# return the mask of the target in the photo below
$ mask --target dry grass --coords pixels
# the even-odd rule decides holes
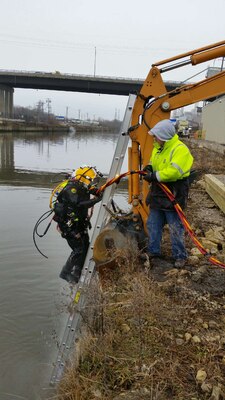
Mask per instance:
[[[224,367],[221,360],[223,350],[218,340],[206,341],[204,329],[199,328],[196,322],[196,315],[193,311],[196,306],[196,299],[186,293],[168,296],[168,287],[159,287],[139,265],[138,258],[123,255],[119,255],[117,269],[111,271],[108,282],[104,281],[104,290],[98,298],[98,303],[93,307],[89,305],[86,310],[86,321],[90,321],[91,316],[95,315],[94,323],[82,343],[82,355],[78,368],[70,366],[58,388],[57,400],[80,400],[143,399],[161,400],[176,399],[206,399],[210,398],[208,393],[203,392],[196,380],[196,374],[199,369],[204,369],[207,374],[207,381],[211,386],[223,383]],[[199,298],[198,303],[199,309],[197,317],[209,315],[210,309],[206,303]],[[200,343],[184,340],[187,332],[202,338]]]
[[[90,301],[83,313],[86,334],[81,342],[82,353],[78,368],[70,365],[57,389],[56,400],[183,400],[225,400],[224,388],[225,374],[225,297],[222,293],[219,297],[207,294],[202,295],[203,291],[194,292],[190,274],[182,275],[178,273],[167,276],[165,282],[153,281],[151,272],[139,264],[138,254],[117,254],[117,269],[108,269],[106,275],[103,270],[101,276],[102,288],[100,293],[95,289],[89,291]],[[189,201],[188,218],[195,227],[204,231],[210,228],[211,219],[203,217],[213,211],[219,222],[224,220],[215,208],[204,208],[208,201],[204,193],[197,188]],[[191,149],[195,157],[195,167],[202,173],[225,173],[225,165],[223,156],[213,156],[211,152],[193,145]],[[196,374],[202,368],[207,375],[203,385],[196,378]],[[212,276],[208,283],[215,284]],[[164,247],[166,254],[169,248]],[[211,224],[215,224],[214,216]],[[192,247],[188,241],[188,246]]]

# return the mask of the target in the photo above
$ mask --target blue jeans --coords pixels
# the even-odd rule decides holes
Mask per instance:
[[[149,236],[149,240],[148,251],[150,254],[161,255],[161,244],[163,229],[166,224],[170,225],[169,226],[172,248],[172,256],[176,259],[187,259],[187,254],[184,242],[184,228],[176,211],[165,211],[161,210],[151,209],[147,222],[147,227]]]

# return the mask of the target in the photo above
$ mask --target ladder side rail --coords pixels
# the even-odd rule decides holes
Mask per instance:
[[[95,269],[95,263],[92,257],[93,255],[93,249],[95,241],[101,230],[104,225],[103,222],[106,218],[107,214],[106,207],[110,202],[116,188],[116,184],[111,186],[104,192],[103,197],[99,211],[89,247],[80,279],[74,294],[74,302],[76,306],[73,313],[69,315],[66,327],[61,344],[59,348],[56,364],[53,371],[51,379],[51,384],[53,385],[61,379],[65,365],[72,348],[75,343],[76,336],[79,337],[78,331],[81,319],[81,312],[84,307],[85,303],[86,294],[83,288],[88,286],[90,282]],[[120,173],[126,152],[129,139],[128,135],[122,135],[123,131],[126,133],[130,125],[131,115],[136,97],[136,95],[130,95],[127,106],[123,122],[120,131],[118,140],[110,170],[108,179],[112,179],[115,175]]]
[[[104,226],[103,222],[106,218],[108,214],[106,208],[109,204],[112,198],[114,193],[117,186],[115,183],[107,188],[104,192],[101,204],[92,236],[90,244],[84,264],[80,281],[85,283],[89,282],[95,266],[95,263],[91,263],[93,253],[93,249],[95,241]],[[120,173],[124,159],[126,153],[129,140],[129,135],[126,134],[130,124],[133,107],[136,99],[136,95],[132,94],[129,97],[124,118],[120,131],[118,140],[111,166],[108,178],[109,180],[113,178]]]
[[[62,342],[60,346],[55,364],[50,381],[50,383],[53,387],[56,383],[59,383],[63,375],[64,369],[66,365],[66,364],[69,360],[69,357],[72,356],[71,351],[71,349],[75,347],[76,345],[75,341],[80,335],[80,331],[79,333],[77,327],[80,326],[80,322],[82,318],[80,312],[75,312],[74,315],[70,314],[72,318],[68,320],[68,324],[67,328],[65,332],[66,333],[66,337]]]
[[[121,127],[120,132],[120,136],[125,139],[122,141],[119,137],[115,151],[114,156],[109,174],[109,179],[112,179],[116,174],[120,173],[122,165],[127,148],[127,147],[129,140],[129,136],[127,133],[128,129],[130,125],[131,117],[131,115],[136,98],[136,95],[132,94],[129,97],[124,118]],[[122,150],[121,147],[120,140],[121,140],[123,144],[122,146]]]

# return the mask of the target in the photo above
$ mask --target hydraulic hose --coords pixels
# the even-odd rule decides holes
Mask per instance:
[[[225,263],[218,260],[209,253],[203,246],[199,241],[195,234],[184,213],[182,209],[178,203],[177,203],[175,198],[173,194],[167,186],[163,183],[158,182],[159,186],[167,196],[172,203],[185,229],[189,235],[195,245],[199,250],[207,259],[211,264],[218,266],[225,269]],[[119,184],[120,180],[125,177],[133,174],[146,175],[147,173],[146,171],[138,170],[131,170],[114,177],[107,182],[99,188],[96,194],[103,192],[107,187],[115,183]]]
[[[176,201],[174,196],[167,186],[165,184],[159,183],[159,185],[164,192],[173,204],[175,209],[183,224],[186,230],[191,238],[193,242],[202,254],[207,257],[208,261],[215,265],[225,268],[225,264],[218,260],[209,253],[203,246],[199,241],[196,236],[185,215],[182,209],[178,203]]]

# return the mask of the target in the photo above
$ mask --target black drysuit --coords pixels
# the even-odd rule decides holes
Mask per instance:
[[[90,226],[90,222],[88,214],[88,209],[92,207],[102,199],[101,195],[92,199],[90,198],[90,194],[96,194],[96,189],[88,189],[88,187],[81,182],[76,180],[71,180],[59,194],[56,202],[54,206],[54,213],[55,211],[54,219],[58,224],[62,237],[66,239],[69,246],[71,247],[72,251],[61,271],[60,277],[70,282],[78,282],[89,246],[89,240],[88,229]]]

